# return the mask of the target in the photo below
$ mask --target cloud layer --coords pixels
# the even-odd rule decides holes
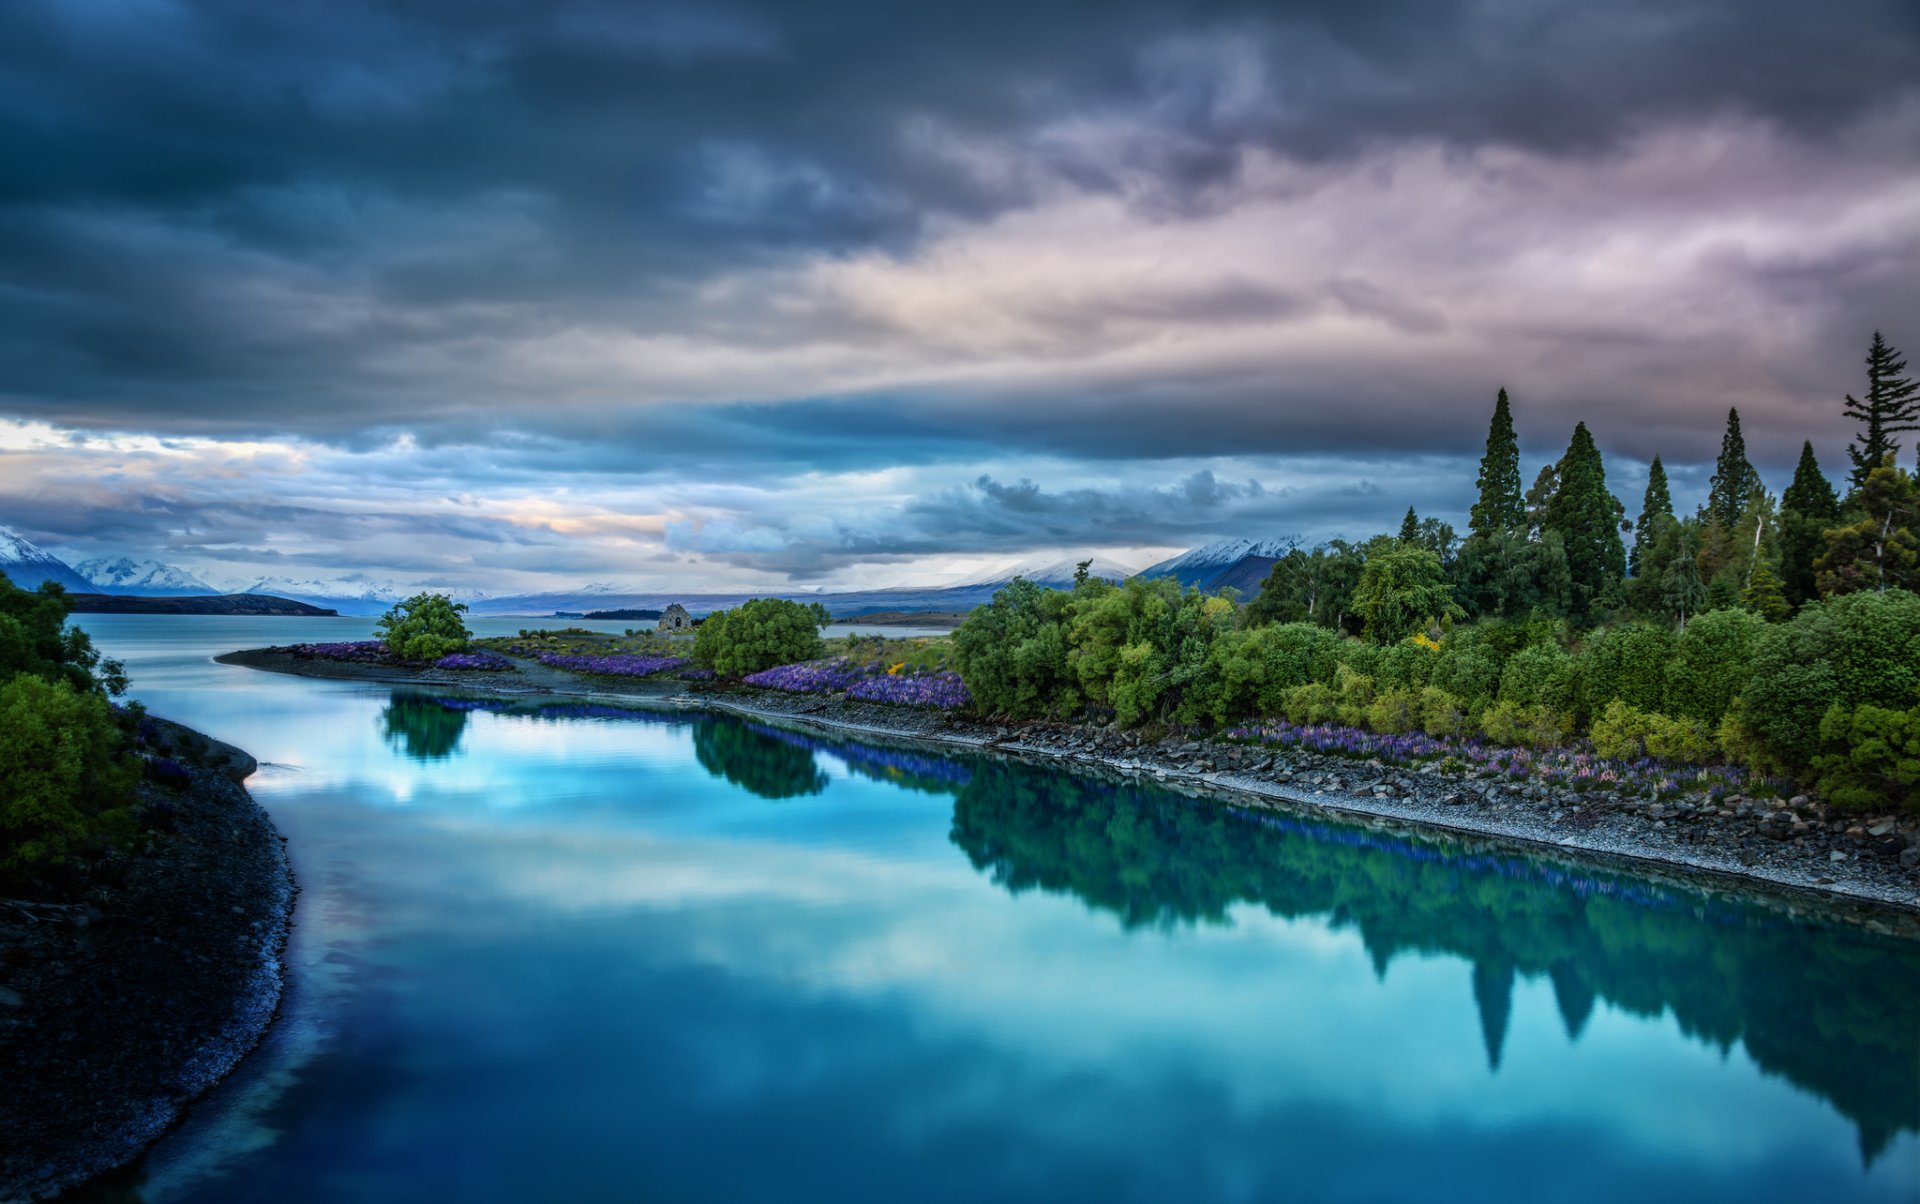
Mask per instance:
[[[1045,547],[1151,550],[1224,534],[1365,532],[1406,507],[1458,513],[1494,387],[1514,389],[1523,440],[1544,459],[1584,416],[1629,480],[1655,452],[1683,465],[1711,459],[1727,406],[1740,406],[1755,455],[1776,474],[1809,437],[1832,466],[1848,436],[1837,410],[1875,326],[1912,348],[1920,306],[1920,13],[1896,0],[1627,3],[976,4],[930,14],[923,6],[555,3],[43,2],[0,12],[0,414],[17,423],[0,456],[0,518],[76,551],[165,549],[182,559],[376,570],[429,546],[443,573],[645,577],[658,565],[734,582],[912,573]]]

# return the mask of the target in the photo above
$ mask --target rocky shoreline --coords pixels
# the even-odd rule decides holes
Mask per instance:
[[[221,662],[295,674],[438,686],[511,694],[565,694],[717,709],[885,737],[920,740],[1108,768],[1249,803],[1331,811],[1551,848],[1560,853],[1617,861],[1864,905],[1908,930],[1920,916],[1920,816],[1841,813],[1801,796],[1788,800],[1730,796],[1712,808],[1696,802],[1654,802],[1601,789],[1557,793],[1540,784],[1511,782],[1487,771],[1447,774],[1431,764],[1411,767],[1178,734],[1157,741],[1117,729],[1060,723],[993,724],[929,711],[736,687],[713,688],[676,680],[653,684],[589,678],[529,663],[501,673],[479,674],[306,660],[275,648],[223,655]]]
[[[296,890],[282,838],[241,783],[256,768],[251,756],[175,724],[155,719],[161,742],[190,775],[183,790],[148,782],[139,787],[155,837],[112,878],[61,904],[0,900],[0,1134],[0,1202],[44,1199],[133,1160],[255,1047],[275,1016],[283,984],[282,957]]]

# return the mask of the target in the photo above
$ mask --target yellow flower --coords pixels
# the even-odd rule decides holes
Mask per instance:
[[[1430,651],[1438,651],[1441,645],[1424,632],[1420,632],[1411,637],[1411,642]]]
[[[905,662],[900,662],[889,667],[887,671],[889,675],[897,675],[905,666]]]

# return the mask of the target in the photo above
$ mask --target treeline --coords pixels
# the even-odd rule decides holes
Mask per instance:
[[[0,887],[10,891],[72,885],[90,865],[134,832],[134,790],[144,763],[133,752],[139,712],[113,707],[109,697],[125,689],[125,678],[116,662],[102,660],[84,632],[66,626],[69,604],[60,586],[49,583],[32,592],[19,589],[0,573]]]
[[[1019,580],[973,613],[955,635],[957,666],[980,707],[1018,718],[1110,711],[1117,722],[1230,725],[1273,718],[1486,738],[1537,747],[1589,736],[1603,755],[1706,761],[1722,757],[1815,784],[1832,801],[1861,807],[1920,800],[1920,598],[1910,592],[1920,574],[1920,484],[1897,462],[1900,434],[1920,430],[1920,393],[1896,351],[1874,335],[1864,398],[1846,397],[1845,413],[1860,423],[1844,497],[1824,477],[1807,443],[1791,485],[1776,499],[1747,458],[1737,410],[1730,414],[1707,500],[1693,515],[1676,515],[1662,462],[1655,458],[1637,518],[1607,488],[1603,458],[1584,423],[1577,424],[1566,452],[1524,490],[1509,397],[1497,397],[1466,537],[1410,509],[1399,531],[1359,543],[1338,541],[1283,556],[1248,606],[1162,581],[1082,581],[1060,592]]]

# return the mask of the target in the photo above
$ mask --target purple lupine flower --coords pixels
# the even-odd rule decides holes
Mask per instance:
[[[620,653],[597,655],[579,655],[544,652],[535,654],[536,658],[541,664],[574,672],[621,677],[646,677],[689,664],[687,658],[679,657]]]
[[[434,662],[434,668],[461,671],[475,671],[492,672],[512,669],[512,662],[497,654],[485,651],[465,651],[446,655]]]

